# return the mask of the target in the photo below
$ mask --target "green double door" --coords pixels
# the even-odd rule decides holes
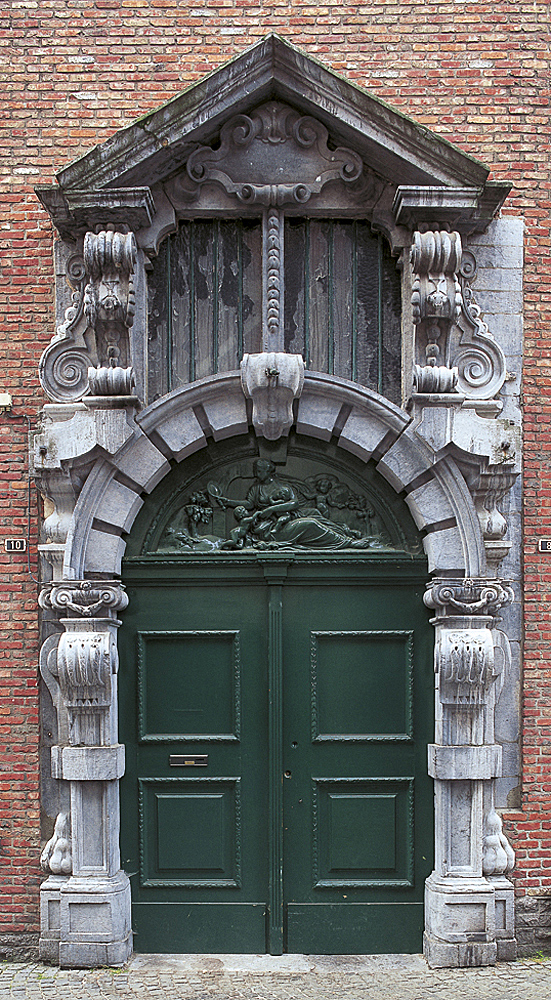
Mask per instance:
[[[127,771],[121,784],[122,866],[131,875],[136,950],[149,952],[360,953],[421,951],[423,883],[432,868],[432,787],[426,772],[426,743],[433,737],[431,632],[422,603],[423,564],[390,558],[286,558],[266,556],[129,564],[125,575],[131,601],[121,633],[120,701],[121,739],[127,746]]]

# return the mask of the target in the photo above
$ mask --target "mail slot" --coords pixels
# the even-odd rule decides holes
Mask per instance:
[[[202,755],[169,755],[169,762],[170,766],[207,766],[208,762],[208,757],[207,753]]]

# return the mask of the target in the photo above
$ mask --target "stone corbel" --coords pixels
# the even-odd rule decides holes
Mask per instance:
[[[458,318],[461,310],[461,289],[457,275],[461,262],[461,238],[458,232],[430,232],[415,232],[411,255],[412,277],[412,319],[417,329],[416,340],[416,355],[418,362],[414,368],[414,388],[417,393],[445,393],[453,391],[457,382],[457,371],[446,363],[449,332],[452,325]]]
[[[93,396],[131,396],[135,383],[135,376],[130,361],[130,346],[128,330],[133,325],[135,312],[134,275],[137,258],[137,248],[134,234],[109,231],[103,231],[97,234],[87,233],[84,240],[84,260],[89,280],[84,292],[84,312],[95,334],[98,363],[96,368],[90,367],[88,375],[90,391]]]
[[[412,317],[416,332],[414,380],[414,393],[421,396],[457,392],[466,399],[480,402],[494,399],[507,377],[504,353],[491,334],[474,299],[471,283],[476,276],[477,264],[472,252],[463,250],[459,232],[436,231],[415,232],[411,255],[412,283]]]
[[[68,254],[68,244],[62,244],[57,254],[64,261],[65,273],[59,280],[66,279],[72,290],[72,299],[50,344],[43,353],[39,367],[40,381],[49,398],[59,403],[75,403],[90,395],[105,397],[131,397],[135,385],[129,331],[133,324],[135,311],[135,280],[138,255],[134,234],[111,229],[96,233],[87,233],[77,253]],[[64,298],[64,289],[60,284],[58,299]]]
[[[304,362],[301,355],[292,355],[279,352],[265,352],[257,355],[245,355],[241,364],[242,387],[246,398],[252,399],[253,407],[252,419],[256,434],[272,441],[288,434],[293,422],[293,400],[300,397],[304,382]]]

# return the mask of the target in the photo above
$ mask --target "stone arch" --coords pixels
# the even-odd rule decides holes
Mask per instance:
[[[464,479],[450,454],[437,455],[416,432],[407,413],[373,391],[341,379],[308,372],[298,406],[296,431],[321,440],[337,439],[338,445],[366,462],[373,458],[379,471],[397,492],[401,492],[422,535],[430,573],[473,578],[485,575],[484,547],[478,517]],[[170,470],[170,460],[180,461],[205,446],[209,435],[218,440],[245,433],[251,423],[238,371],[200,381],[177,390],[150,405],[137,416],[135,431],[112,457],[97,460],[77,501],[67,541],[64,568],[65,579],[82,579],[99,575],[119,577],[125,545],[122,534],[129,531],[142,504],[140,494],[150,492]]]

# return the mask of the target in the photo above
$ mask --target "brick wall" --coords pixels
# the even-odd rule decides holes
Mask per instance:
[[[551,599],[551,561],[537,554],[536,536],[551,534],[551,434],[547,421],[551,415],[550,154],[548,7],[547,2],[430,2],[312,3],[301,0],[252,3],[248,0],[71,0],[15,0],[0,13],[0,45],[7,57],[2,71],[4,114],[1,128],[0,312],[3,334],[0,343],[1,391],[12,392],[13,417],[0,415],[2,450],[2,536],[26,535],[26,413],[34,422],[42,400],[35,372],[40,354],[53,333],[52,226],[33,195],[33,183],[49,183],[57,170],[151,108],[156,107],[272,30],[488,164],[495,178],[515,184],[504,211],[526,220],[525,273],[525,544],[526,600],[524,770],[522,810],[508,814],[508,832],[517,849],[519,893],[551,893],[550,621],[546,611]],[[2,755],[0,759],[0,939],[37,930],[38,842],[36,585],[28,575],[26,556],[6,557],[0,552],[4,575],[0,659]],[[33,511],[31,538],[37,538]]]

